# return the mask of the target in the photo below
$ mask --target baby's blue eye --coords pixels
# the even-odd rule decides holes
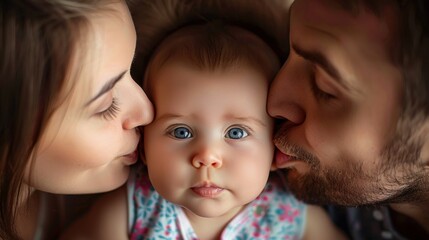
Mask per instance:
[[[248,136],[248,133],[244,129],[236,127],[229,129],[226,135],[226,138],[235,139],[240,139]]]
[[[182,139],[190,138],[192,137],[192,133],[191,132],[188,128],[184,127],[178,127],[174,129],[173,130],[172,134],[175,138]]]

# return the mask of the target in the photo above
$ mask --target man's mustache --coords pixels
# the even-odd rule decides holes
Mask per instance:
[[[282,152],[292,157],[292,159],[306,162],[307,163],[312,166],[318,165],[320,162],[318,158],[310,152],[305,149],[302,147],[292,142],[288,139],[287,128],[286,128],[281,127],[278,131],[277,130],[273,140],[276,147]]]

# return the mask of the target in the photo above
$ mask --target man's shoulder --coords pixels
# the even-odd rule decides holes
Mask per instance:
[[[351,207],[327,206],[325,207],[333,222],[346,233],[348,234],[351,239],[357,240],[372,239],[376,240],[380,239],[407,240],[395,230],[392,222],[389,210],[387,207]]]

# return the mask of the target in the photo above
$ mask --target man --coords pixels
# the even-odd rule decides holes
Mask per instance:
[[[268,108],[270,115],[279,119],[280,124],[274,140],[277,148],[276,161],[278,167],[283,168],[290,189],[301,199],[309,203],[351,206],[361,206],[376,205],[385,207],[349,208],[347,212],[351,236],[355,239],[421,239],[429,236],[429,29],[428,16],[429,10],[427,1],[364,0],[360,1],[318,0],[296,0],[292,6],[290,16],[290,54],[285,64],[272,84],[269,95]]]

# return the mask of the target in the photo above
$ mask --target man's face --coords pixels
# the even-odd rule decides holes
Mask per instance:
[[[333,203],[345,205],[359,205],[392,200],[406,187],[413,181],[400,181],[410,176],[409,172],[397,164],[390,163],[382,157],[385,148],[393,139],[401,108],[402,88],[403,88],[400,70],[393,64],[391,51],[395,33],[395,10],[386,6],[378,17],[368,10],[362,10],[356,16],[326,1],[298,0],[292,5],[290,23],[290,43],[291,51],[287,61],[272,84],[269,95],[268,108],[270,115],[283,120],[275,136],[275,143],[278,149],[276,156],[277,166],[284,169],[290,189],[300,198],[306,201],[316,203]]]

